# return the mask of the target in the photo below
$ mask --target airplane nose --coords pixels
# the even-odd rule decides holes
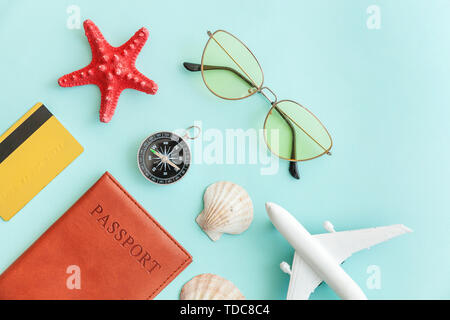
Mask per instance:
[[[271,202],[266,202],[265,205],[267,214],[270,220],[273,222],[277,215],[277,209],[276,211],[277,205]]]
[[[271,202],[267,202],[266,201],[265,206],[267,213],[269,213],[273,207],[273,203]]]

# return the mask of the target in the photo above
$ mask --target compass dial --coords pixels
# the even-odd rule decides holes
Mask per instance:
[[[138,153],[138,164],[141,172],[149,181],[159,184],[170,184],[176,182],[184,176],[189,168],[191,159],[191,155],[189,147],[185,141],[179,136],[170,132],[158,132],[148,137],[142,144]]]

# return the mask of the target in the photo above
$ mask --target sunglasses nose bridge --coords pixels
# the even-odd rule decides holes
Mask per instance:
[[[266,87],[261,87],[259,90],[260,93],[265,97],[268,102],[272,105],[276,104],[278,100],[276,94],[270,88]],[[272,99],[266,94],[269,93],[272,95]]]

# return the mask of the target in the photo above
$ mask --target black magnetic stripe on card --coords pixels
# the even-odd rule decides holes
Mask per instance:
[[[0,164],[13,152],[22,144],[36,131],[52,116],[51,112],[43,105],[42,105],[21,124],[9,135],[0,143]]]

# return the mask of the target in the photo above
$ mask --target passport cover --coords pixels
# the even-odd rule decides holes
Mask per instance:
[[[6,222],[10,219],[77,157],[83,152],[83,148],[42,103],[38,103],[33,107],[20,119],[0,137],[0,215]]]
[[[0,276],[0,299],[143,299],[152,299],[192,262],[190,254],[151,216],[127,192],[107,171],[94,185],[21,256]]]

